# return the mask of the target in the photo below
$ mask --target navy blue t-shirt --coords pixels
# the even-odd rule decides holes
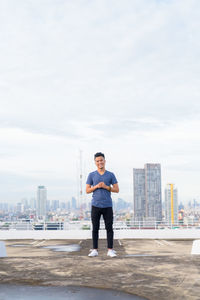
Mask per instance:
[[[101,182],[103,182],[106,184],[105,185],[109,186],[117,183],[117,180],[114,174],[113,173],[106,170],[103,175],[99,174],[99,172],[97,171],[91,172],[88,176],[86,184],[88,184],[92,186],[94,186]],[[92,199],[92,206],[94,206],[102,208],[108,207],[112,207],[112,203],[111,192],[107,190],[102,188],[98,188],[93,192]]]

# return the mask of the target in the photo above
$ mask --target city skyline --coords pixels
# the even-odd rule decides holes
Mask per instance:
[[[194,199],[200,200],[199,182],[200,168],[199,156],[200,144],[199,128],[200,124],[199,51],[200,2],[196,0],[170,1],[149,0],[101,1],[86,2],[78,0],[72,3],[68,1],[22,0],[1,1],[0,18],[0,35],[1,39],[0,60],[1,65],[0,80],[0,202],[20,201],[24,197],[33,198],[36,185],[48,186],[48,199],[65,199],[72,196],[77,197],[78,190],[79,150],[83,155],[83,190],[88,173],[95,170],[93,154],[100,151],[106,154],[106,169],[114,172],[119,182],[121,198],[132,201],[132,168],[138,168],[146,162],[153,163],[159,162],[162,166],[162,191],[168,182],[175,182],[178,187],[180,201],[185,203]]]
[[[57,195],[54,197],[51,196],[46,199],[49,201],[59,201],[70,202],[72,197],[72,199],[77,199],[78,203],[80,200],[80,186],[79,188],[80,181],[77,179],[76,185],[78,186],[76,193],[77,194],[67,195],[62,195],[62,198]],[[41,186],[41,185],[37,186],[34,186],[34,191],[28,196],[24,194],[21,198],[16,198],[12,200],[14,201],[8,201],[0,199],[0,203],[13,203],[17,204],[18,202],[23,204],[24,201],[30,201],[30,203],[35,200],[35,202],[38,196],[38,192],[35,192],[35,188]],[[165,202],[165,190],[167,185],[170,184],[169,182],[165,183],[165,187],[161,179],[161,195],[163,205]],[[83,199],[82,198],[83,203],[84,203],[89,201],[90,203],[92,197],[91,195],[87,195],[84,188],[85,184],[84,182],[83,185],[83,195],[82,193]],[[142,176],[143,177],[145,178],[145,169],[137,168],[133,168],[133,175],[135,170],[137,173],[141,173],[141,181],[138,176],[135,177],[139,179],[139,181],[143,182]],[[200,197],[191,197],[186,200],[180,200],[180,202],[185,204],[194,201],[200,201]],[[125,197],[125,201],[134,204],[133,198],[134,194],[134,185],[132,181],[132,183],[133,192],[131,196],[131,197],[127,199]],[[113,201],[117,201],[118,198],[124,198],[118,196],[114,194],[112,194]],[[150,165],[161,165],[157,163],[151,164],[153,163],[146,163],[145,166]],[[50,187],[46,187],[50,189],[52,188]],[[145,199],[145,195],[143,195],[144,197]],[[165,179],[164,182],[166,182]]]

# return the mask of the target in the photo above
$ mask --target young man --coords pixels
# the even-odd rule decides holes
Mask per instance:
[[[111,192],[119,193],[119,189],[117,180],[114,174],[110,172],[105,169],[105,163],[106,163],[104,154],[98,151],[94,156],[95,163],[97,167],[97,170],[89,174],[87,179],[86,186],[86,193],[93,193],[92,200],[92,205],[91,216],[93,229],[92,233],[93,243],[93,248],[88,256],[95,257],[93,256],[98,256],[98,237],[101,214],[103,216],[107,233],[107,242],[108,250],[107,255],[111,257],[115,257],[116,253],[113,249],[113,214],[112,205]]]

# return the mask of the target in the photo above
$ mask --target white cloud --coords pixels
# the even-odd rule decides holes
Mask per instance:
[[[83,148],[86,174],[93,167],[92,154],[100,149],[108,155],[108,167],[115,170],[121,182],[121,196],[130,200],[132,196],[132,167],[141,166],[151,160],[162,163],[164,171],[163,183],[171,178],[179,183],[179,188],[186,199],[193,197],[199,192],[196,180],[197,164],[197,150],[200,144],[198,131],[200,108],[199,100],[200,90],[199,74],[200,64],[199,60],[200,40],[200,2],[196,0],[170,1],[143,0],[137,1],[69,1],[9,0],[0,2],[0,37],[1,41],[0,56],[0,143],[1,149],[0,156],[2,173],[9,174],[13,173],[17,176],[31,176],[34,183],[38,173],[43,174],[40,178],[53,186],[54,175],[64,185],[64,178],[76,186],[76,169],[78,150]],[[23,193],[31,194],[31,190],[23,192],[22,178],[16,181],[16,187],[22,187],[17,197],[23,197]],[[69,194],[74,194],[74,187],[64,191]],[[188,182],[187,170],[194,170]],[[10,199],[8,190],[5,185],[7,193],[4,197]],[[62,190],[57,196],[63,197]],[[56,193],[57,189],[52,189],[52,194]]]

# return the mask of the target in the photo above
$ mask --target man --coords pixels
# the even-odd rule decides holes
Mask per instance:
[[[113,214],[112,205],[111,192],[119,193],[119,189],[117,180],[114,174],[110,172],[105,169],[105,163],[106,163],[104,154],[98,151],[94,156],[95,163],[97,167],[97,170],[89,174],[87,179],[86,186],[86,193],[93,193],[92,200],[92,206],[91,215],[93,231],[92,232],[93,244],[93,248],[88,256],[93,257],[98,255],[98,237],[101,214],[103,216],[107,233],[107,242],[108,250],[107,255],[111,257],[115,257],[116,253],[113,249]]]

